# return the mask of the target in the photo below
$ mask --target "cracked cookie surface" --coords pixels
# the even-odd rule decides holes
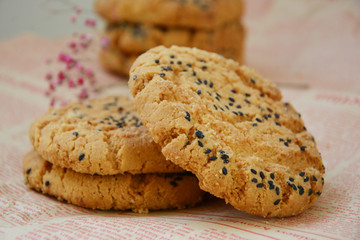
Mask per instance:
[[[123,174],[103,176],[95,176],[88,174],[77,173],[70,169],[62,168],[44,160],[40,156],[35,150],[25,155],[23,162],[23,171],[26,183],[35,190],[55,197],[59,200],[83,207],[89,208],[106,210],[110,209],[119,210],[125,210],[130,209],[135,212],[146,213],[150,210],[181,208],[192,206],[202,201],[205,193],[199,189],[198,182],[195,176],[186,173],[162,174]]]
[[[159,0],[98,0],[94,2],[94,7],[97,13],[109,22],[115,22],[122,20],[138,23],[149,23],[166,26],[177,26],[198,28],[205,29],[211,29],[224,23],[239,18],[243,13],[244,2],[240,0]]]
[[[222,57],[220,55],[190,48],[174,46],[170,48],[157,47],[150,50],[138,58],[130,71],[129,84],[140,118],[157,143],[161,146],[164,156],[186,170],[193,172],[199,179],[200,188],[224,199],[236,208],[263,217],[281,217],[299,214],[311,206],[321,194],[324,182],[324,167],[313,137],[306,129],[299,113],[288,103],[284,103],[279,89],[270,81],[263,78],[252,69]],[[177,64],[169,64],[172,60]]]
[[[139,119],[132,102],[128,97],[120,96],[91,100],[84,103],[75,103],[65,107],[57,109],[51,109],[44,115],[36,119],[32,124],[29,132],[30,140],[35,150],[46,160],[58,166],[66,168],[70,168],[77,172],[93,174],[108,175],[123,173],[130,173],[134,174],[141,173],[182,172],[183,170],[169,161],[167,161],[160,151],[160,147],[155,143],[150,135]]]

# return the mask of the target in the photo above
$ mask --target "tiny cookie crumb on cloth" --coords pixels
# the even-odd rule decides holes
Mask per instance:
[[[32,124],[29,132],[30,140],[35,150],[46,160],[58,166],[65,168],[70,168],[75,171],[81,173],[108,175],[123,173],[129,173],[133,174],[144,173],[161,173],[182,172],[182,169],[169,161],[167,161],[160,151],[160,147],[155,143],[150,135],[139,119],[132,102],[128,97],[119,96],[91,100],[84,103],[75,103],[65,107],[58,109],[51,108],[46,114],[36,119]]]
[[[44,160],[35,150],[24,156],[23,163],[23,170],[26,183],[35,190],[55,197],[59,200],[83,207],[95,209],[107,210],[111,209],[116,210],[125,210],[130,209],[135,212],[146,213],[150,210],[170,209],[175,208],[181,209],[187,207],[192,206],[202,201],[204,194],[198,186],[198,181],[195,176],[189,175],[188,173],[166,174],[123,174],[102,176],[98,175],[95,176],[88,174],[74,172],[73,170],[60,167]]]
[[[193,172],[199,180],[200,187],[216,196],[224,199],[236,208],[252,214],[267,217],[281,217],[299,214],[314,204],[321,194],[324,182],[324,167],[313,137],[306,129],[299,113],[288,103],[284,103],[279,89],[270,81],[263,78],[252,69],[216,54],[192,48],[174,46],[170,48],[157,47],[140,56],[135,62],[130,71],[129,84],[140,118],[154,139],[161,147],[165,157],[186,170]]]
[[[149,23],[157,25],[170,26],[176,26],[197,28],[204,29],[211,29],[222,24],[236,19],[243,14],[243,9],[244,5],[243,0],[160,0],[97,0],[94,4],[94,8],[98,14],[109,22],[115,22],[122,20],[130,22],[145,23]]]

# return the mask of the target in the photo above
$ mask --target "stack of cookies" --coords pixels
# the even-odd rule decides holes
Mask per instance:
[[[74,104],[58,110],[52,109],[33,123],[30,130],[30,138],[35,150],[24,158],[24,172],[26,180],[31,187],[80,206],[103,209],[132,209],[139,212],[145,212],[150,209],[180,208],[193,205],[201,201],[203,197],[201,189],[223,199],[239,210],[263,217],[282,217],[300,214],[316,202],[323,190],[325,169],[313,137],[306,129],[300,115],[289,103],[283,102],[280,90],[270,81],[263,78],[252,69],[219,55],[194,48],[172,46],[168,48],[161,46],[149,50],[136,59],[130,71],[129,86],[134,99],[135,109],[127,98],[116,97],[94,100],[84,104]],[[183,169],[193,174],[185,173]]]
[[[199,189],[198,181],[194,175],[188,173],[164,158],[158,145],[154,143],[150,135],[139,119],[130,100],[126,97],[109,97],[93,100],[83,104],[77,103],[58,109],[51,109],[43,116],[36,119],[31,126],[29,133],[34,149],[23,158],[23,169],[26,183],[33,189],[53,196],[61,200],[80,206],[95,209],[131,209],[136,212],[144,213],[150,209],[154,210],[174,208],[183,208],[200,202],[204,196],[204,192]]]
[[[109,70],[123,75],[127,75],[130,68],[135,59],[141,54],[154,47],[160,45],[169,46],[174,45],[191,47],[195,47],[217,53],[242,63],[243,59],[244,34],[244,28],[240,21],[243,11],[244,5],[243,0],[158,0],[154,1],[144,0],[96,0],[95,5],[96,12],[107,21],[107,26],[105,32],[105,43],[104,47],[100,53],[100,60],[105,68]],[[173,64],[177,64],[174,60]]]

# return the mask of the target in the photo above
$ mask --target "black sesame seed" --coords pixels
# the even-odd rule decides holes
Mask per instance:
[[[181,61],[177,61],[177,64],[180,65],[183,63]]]
[[[221,106],[220,109],[221,111],[225,111],[224,110]]]
[[[250,78],[250,80],[254,85],[256,83],[254,79]]]
[[[238,113],[234,111],[232,111],[233,114],[238,115]]]
[[[99,176],[99,174],[95,173],[92,175],[96,177],[97,176]]]
[[[48,182],[47,180],[45,183],[45,186],[49,186],[50,184],[49,180]]]
[[[313,192],[313,190],[311,189],[309,189],[308,194],[309,197]]]
[[[255,186],[258,188],[261,188],[265,185],[263,183],[259,183]]]
[[[263,180],[265,177],[265,176],[263,172],[261,170],[260,172],[260,176]]]
[[[253,123],[252,126],[255,126],[253,127],[257,126],[257,123]]]
[[[226,104],[225,107],[228,111],[229,109],[229,108]]]
[[[280,193],[279,187],[276,187],[275,190],[277,195],[281,194]]]
[[[229,97],[229,99],[231,102],[235,102],[235,99],[231,97]]]
[[[160,73],[160,77],[165,77],[165,73]]]
[[[246,99],[244,99],[244,102],[248,104],[250,104],[250,102]]]
[[[200,141],[198,141],[198,145],[201,147],[203,147],[203,143]]]
[[[274,173],[270,173],[271,180],[272,178],[274,181],[275,176]]]
[[[221,154],[225,154],[225,151],[224,150],[220,150],[219,153]]]
[[[159,64],[160,62],[157,58],[155,61],[156,64]]]
[[[230,157],[226,154],[224,154],[221,156],[221,160],[222,158],[224,160],[229,158]]]
[[[253,183],[257,183],[259,181],[255,178],[254,178],[251,180]]]
[[[170,61],[170,64],[174,64],[174,62],[172,61]]]
[[[88,105],[85,107],[89,108],[92,108],[92,105]]]
[[[84,159],[85,155],[86,154],[80,154],[78,160],[81,161]]]
[[[209,85],[211,89],[213,86],[213,82],[210,82]]]
[[[230,101],[229,106],[233,106],[233,103],[231,102]]]
[[[245,93],[245,97],[250,97],[251,95],[249,93]]]
[[[299,192],[299,194],[302,195],[304,194],[304,188],[300,185],[298,186]]]
[[[206,86],[208,82],[207,80],[206,80],[203,81]]]
[[[251,169],[251,171],[253,174],[257,174],[257,171],[253,169]]]
[[[281,124],[280,123],[276,121],[275,123],[277,126],[281,126]]]
[[[317,178],[313,175],[312,177],[315,182],[317,182]]]
[[[202,66],[202,69],[205,70],[207,69],[207,66]]]
[[[222,160],[224,161],[222,162],[226,164],[230,162],[229,161],[228,159],[224,159],[226,160]]]
[[[196,91],[196,92],[199,96],[202,92],[200,89]]]
[[[281,200],[279,199],[277,199],[274,203],[274,205],[278,205],[279,204]]]
[[[215,104],[213,105],[216,110],[218,109],[216,105]]]
[[[320,193],[322,192],[318,191],[315,193],[319,196],[322,194]]]
[[[234,89],[231,89],[230,91],[235,94],[238,92]]]
[[[296,192],[297,188],[295,184],[292,184],[292,187]]]
[[[237,105],[236,108],[240,109],[241,107],[241,105]]]
[[[263,117],[266,121],[268,119],[267,115],[263,115]]]
[[[287,142],[290,143],[293,141],[291,139],[287,139]]]
[[[307,131],[306,130],[308,129],[304,126],[303,125],[303,130]]]
[[[269,189],[271,190],[275,188],[275,186],[274,185],[270,185],[269,183]]]
[[[292,182],[291,184],[288,180],[287,183],[291,188],[292,186]]]
[[[262,93],[261,92],[260,97],[264,97],[265,95],[266,94]]]
[[[190,116],[189,112],[186,112],[186,114],[185,119],[189,121],[191,120],[190,117]]]
[[[195,132],[196,137],[201,139],[204,138],[204,134],[201,132],[203,131],[197,130]]]
[[[301,146],[300,149],[301,151],[305,151],[306,147],[307,146]]]
[[[269,180],[268,183],[269,185],[273,185],[273,181]]]
[[[294,178],[290,177],[289,179],[292,183],[294,180]]]
[[[170,58],[172,58],[172,59],[176,57],[173,55],[171,55]]]
[[[207,154],[211,153],[213,151],[210,149],[206,149],[204,153]]]
[[[26,174],[29,174],[30,173],[32,169],[30,168],[26,170]]]
[[[78,137],[79,133],[77,132],[73,132],[73,135],[77,137]]]
[[[189,67],[192,67],[192,65],[190,64],[185,64]]]
[[[217,160],[217,157],[215,156],[213,156],[209,158],[211,161]]]
[[[174,181],[170,181],[170,183],[173,187],[177,187],[179,185]]]
[[[193,72],[193,76],[196,76],[196,72],[194,70]]]
[[[289,106],[289,104],[290,103],[286,102],[285,101],[284,106]]]
[[[280,142],[284,142],[284,139],[280,138],[279,139]]]
[[[166,69],[166,70],[170,71],[174,71],[173,70],[169,65]]]
[[[279,118],[280,117],[278,113],[275,113],[274,115],[278,120]]]
[[[240,111],[238,112],[240,116],[241,116],[245,115]]]
[[[222,172],[224,175],[228,175],[226,174],[228,173],[226,167],[223,167]]]
[[[136,80],[137,79],[137,75],[134,75],[133,78],[133,80]]]
[[[180,177],[175,177],[174,181],[175,180],[176,181],[180,181],[184,178]]]
[[[301,172],[300,171],[299,176],[303,177],[305,174],[305,172]]]
[[[288,147],[289,146],[288,142],[284,142],[284,145]]]
[[[255,120],[260,123],[262,122],[261,119],[257,118]]]
[[[187,141],[186,145],[190,145],[190,141]]]
[[[304,179],[304,182],[308,182],[309,181],[309,177],[306,176]]]

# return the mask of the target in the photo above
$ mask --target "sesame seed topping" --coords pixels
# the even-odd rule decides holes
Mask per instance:
[[[203,81],[206,86],[208,82],[207,80],[206,80]]]
[[[160,77],[165,77],[165,73],[160,73]]]
[[[232,111],[233,114],[238,115],[238,113],[234,111]]]
[[[186,145],[190,145],[190,141],[187,141]]]
[[[229,99],[231,102],[235,102],[235,99],[231,97],[229,97]]]
[[[173,187],[177,187],[178,184],[174,181],[170,181],[170,183]]]
[[[223,154],[221,157],[221,159],[228,159],[230,157],[226,154]]]
[[[192,67],[192,65],[190,64],[185,64],[189,67]]]
[[[315,182],[317,182],[317,178],[313,175],[312,177]]]
[[[49,186],[50,184],[49,180],[48,182],[47,180],[45,183],[45,186]]]
[[[261,119],[257,118],[255,120],[260,123],[262,122]]]
[[[274,205],[278,205],[279,204],[281,200],[279,199],[277,199],[274,203]]]
[[[245,93],[245,97],[250,97],[251,95],[249,93]]]
[[[155,61],[156,64],[159,64],[160,62],[157,58]]]
[[[236,108],[240,109],[241,107],[241,105],[237,105]]]
[[[218,109],[216,105],[215,104],[213,105],[216,110]]]
[[[279,122],[275,121],[275,123],[277,126],[281,126],[281,124]]]
[[[85,155],[85,153],[84,155],[83,153],[79,155],[78,160],[81,161],[84,159]]]
[[[225,151],[224,150],[220,150],[219,153],[221,154],[225,154]]]
[[[177,64],[180,65],[183,63],[181,61],[177,61]]]
[[[201,139],[204,138],[204,134],[201,132],[203,131],[197,130],[195,132],[196,137]]]
[[[211,153],[213,151],[210,149],[206,149],[204,153],[207,154]]]
[[[26,170],[26,174],[29,174],[30,173],[32,169],[30,168]]]
[[[255,178],[254,178],[251,180],[253,183],[257,183],[259,181]]]
[[[231,89],[230,91],[235,94],[238,92],[234,89]]]
[[[260,176],[263,180],[265,177],[265,176],[263,172],[261,170],[260,172]]]
[[[270,173],[271,180],[272,178],[274,181],[275,176],[274,173]]]
[[[284,145],[288,147],[289,146],[288,142],[284,142]]]
[[[223,167],[222,172],[224,175],[227,175],[227,171],[226,167]]]
[[[210,82],[209,85],[211,89],[213,86],[213,82]]]
[[[305,151],[306,147],[307,146],[301,146],[300,149],[301,151]]]
[[[251,171],[253,174],[257,174],[257,171],[253,169],[251,169]]]
[[[269,184],[269,189],[271,190],[275,188],[275,186],[271,184]]]
[[[173,55],[171,55],[170,58],[172,58],[172,59],[176,57]]]
[[[306,176],[304,179],[304,182],[308,182],[309,181],[309,177]]]
[[[137,79],[137,75],[134,75],[133,78],[133,80],[136,80]]]
[[[255,186],[258,188],[261,188],[265,185],[263,183],[259,183]]]
[[[280,117],[278,113],[276,113],[274,114],[275,118],[279,119],[279,117]]]
[[[174,64],[174,62],[172,61],[170,61],[170,64]]]
[[[209,158],[211,161],[217,160],[217,157],[215,156],[213,156]]]
[[[294,180],[294,178],[290,177],[289,179],[292,183]]]
[[[303,177],[305,174],[305,172],[301,172],[300,171],[299,176]]]
[[[77,132],[73,132],[73,135],[76,137],[78,137],[79,133]]]
[[[308,194],[309,197],[313,192],[313,190],[311,189],[309,189]]]
[[[199,96],[202,92],[200,89],[196,91],[196,92]]]
[[[284,139],[280,138],[279,137],[279,141],[284,142]]]
[[[196,72],[194,70],[193,72],[193,76],[196,76]]]
[[[322,194],[320,193],[322,192],[318,191],[315,193],[319,196]]]
[[[261,92],[260,97],[264,97],[265,95],[266,94],[262,93]]]
[[[277,195],[281,194],[280,193],[280,191],[279,187],[276,187],[275,190]]]
[[[198,141],[198,145],[201,147],[203,147],[203,143],[200,141]]]
[[[253,127],[257,126],[257,123],[253,123],[252,126],[255,126]]]
[[[202,69],[205,70],[207,69],[207,66],[202,66]]]
[[[254,79],[250,78],[250,80],[254,85],[256,83]]]
[[[186,114],[185,119],[189,121],[190,123],[191,118],[190,120],[190,116],[189,112],[186,112]]]
[[[250,102],[246,99],[244,99],[244,102],[248,104],[250,104]]]
[[[304,194],[304,188],[300,185],[298,186],[299,192],[299,194],[302,195]]]

